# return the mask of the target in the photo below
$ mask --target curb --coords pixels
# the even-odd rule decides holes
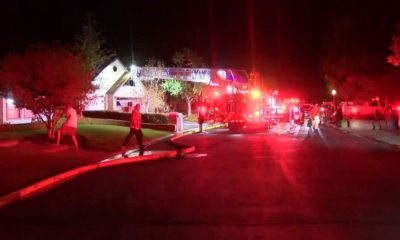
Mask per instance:
[[[179,145],[177,146],[186,147],[180,151],[174,150],[166,151],[145,156],[138,156],[125,158],[121,158],[113,160],[106,159],[101,161],[97,163],[91,164],[70,170],[65,172],[46,179],[40,181],[29,186],[2,196],[0,196],[0,209],[12,203],[17,201],[24,200],[37,194],[43,192],[47,191],[58,185],[68,181],[78,176],[88,172],[102,168],[118,165],[148,161],[151,161],[171,157],[177,157],[187,153],[193,152],[196,148],[194,146],[177,143],[175,143]],[[173,141],[191,134],[196,132],[192,130],[182,134],[173,136],[170,141],[175,144]],[[153,144],[153,143],[172,136],[167,136],[151,141],[147,145]]]

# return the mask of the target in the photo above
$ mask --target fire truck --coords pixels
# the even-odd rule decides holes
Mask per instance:
[[[276,98],[273,94],[263,91],[256,87],[251,88],[246,85],[243,85],[239,87],[231,86],[227,86],[227,92],[222,94],[217,91],[214,92],[213,100],[210,105],[209,114],[209,119],[215,122],[226,123],[228,127],[231,131],[237,131],[244,128],[261,129],[268,129],[278,121],[278,115],[276,109],[273,108]]]

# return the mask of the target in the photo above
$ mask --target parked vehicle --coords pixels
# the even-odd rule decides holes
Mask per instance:
[[[342,105],[343,116],[348,119],[362,119],[379,118],[383,118],[384,113],[385,111],[384,107],[384,103],[375,100],[373,101],[368,101],[362,102],[356,101],[348,102],[344,102],[343,107]]]
[[[303,124],[307,122],[311,117],[311,111],[314,105],[307,103],[309,104],[304,104],[300,107],[301,117],[300,123]]]

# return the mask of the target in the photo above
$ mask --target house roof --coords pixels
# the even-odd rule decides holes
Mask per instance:
[[[129,72],[124,72],[124,74],[122,74],[120,78],[116,81],[106,93],[107,94],[114,95],[117,90],[122,86],[124,85],[127,80],[128,80],[130,76]]]
[[[95,77],[94,78],[94,79],[97,78],[98,75],[101,74],[104,69],[105,69],[114,62],[117,61],[119,61],[123,67],[127,70],[125,66],[122,61],[118,58],[112,58],[108,60],[107,60],[102,64],[99,66],[99,72],[97,72]]]

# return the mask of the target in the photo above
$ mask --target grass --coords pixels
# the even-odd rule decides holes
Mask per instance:
[[[5,141],[33,139],[37,141],[20,141],[18,145],[14,146],[0,148],[0,167],[1,171],[0,178],[0,196],[56,174],[78,167],[97,162],[113,155],[120,148],[123,141],[129,131],[128,127],[108,125],[92,125],[87,124],[78,126],[77,134],[81,149],[80,152],[75,152],[70,146],[70,141],[63,141],[61,147],[57,147],[53,144],[46,141],[47,133],[45,129],[4,132],[0,132],[0,141]],[[169,132],[146,129],[143,130],[145,141],[154,139],[159,137],[166,136]],[[133,136],[129,146],[133,147],[137,143]],[[85,146],[81,145],[84,140]]]
[[[87,149],[96,150],[102,150],[109,151],[118,150],[121,146],[123,141],[129,132],[129,128],[125,127],[110,125],[82,125],[78,127],[77,134],[84,137],[88,139],[87,144]],[[164,136],[168,135],[168,132],[148,129],[142,129],[144,135],[145,141],[158,138]],[[128,146],[134,146],[136,143],[136,139],[133,137]]]

